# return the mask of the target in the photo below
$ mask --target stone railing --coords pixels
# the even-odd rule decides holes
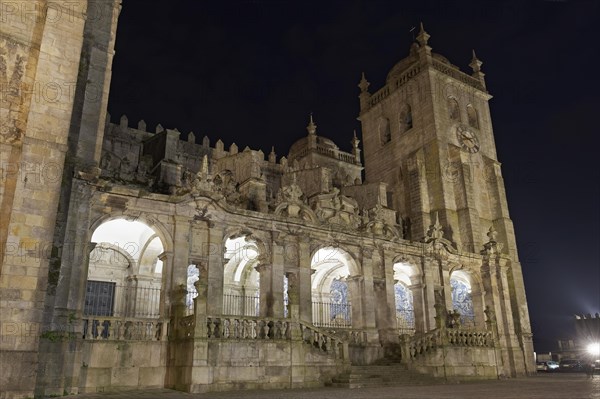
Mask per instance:
[[[319,350],[328,354],[337,359],[346,359],[348,352],[348,342],[340,339],[340,338],[329,332],[308,324],[300,323],[301,336],[304,342],[311,345]]]
[[[403,359],[415,359],[430,352],[439,347],[449,346],[454,347],[478,347],[489,348],[494,347],[494,339],[492,331],[482,330],[473,330],[450,328],[439,328],[426,333],[417,334],[414,336],[402,335],[401,338],[403,348]]]
[[[287,319],[238,316],[211,316],[207,319],[207,339],[234,340],[286,340],[299,339],[320,351],[330,355],[337,359],[345,359],[347,352],[347,342],[326,331],[304,323],[295,323]]]
[[[480,90],[485,91],[485,89],[479,80],[466,74],[459,70],[457,70],[438,60],[433,59],[433,67],[437,70],[447,75],[464,83]]]
[[[361,345],[367,343],[367,335],[366,331],[357,329],[345,328],[325,328],[321,327],[320,330],[330,335],[336,339],[340,341],[346,342],[353,345]]]
[[[405,359],[414,359],[428,353],[442,344],[442,335],[440,330],[436,329],[426,333],[413,336],[403,335],[404,343],[404,352],[402,357]]]
[[[464,330],[462,329],[446,329],[446,341],[449,345],[454,346],[484,347],[493,347],[494,345],[493,335],[491,331]]]
[[[117,341],[128,340],[159,341],[166,340],[167,321],[163,319],[118,318],[116,317],[88,316],[84,316],[82,326],[82,337],[86,340],[108,340]]]
[[[217,316],[215,317],[207,317],[207,338],[212,339],[255,339],[262,340],[291,339],[291,324],[289,320],[282,319],[240,316]]]

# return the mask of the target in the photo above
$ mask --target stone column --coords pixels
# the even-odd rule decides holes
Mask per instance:
[[[491,309],[496,316],[498,335],[498,343],[501,348],[501,354],[502,360],[500,369],[502,374],[508,376],[513,375],[514,363],[507,350],[510,346],[510,339],[507,335],[507,323],[506,319],[511,310],[506,308],[505,304],[502,298],[500,283],[501,279],[499,275],[499,269],[496,256],[487,254],[484,258],[481,270],[482,277],[485,293],[484,300],[486,308]]]
[[[284,315],[284,283],[283,285],[285,262],[285,256],[286,244],[282,247],[273,240],[272,245],[271,283],[271,308],[268,314],[271,317],[282,318]]]
[[[273,282],[272,269],[272,264],[262,263],[254,267],[260,276],[259,281],[259,313],[261,317],[272,317],[273,313],[273,297],[272,286]]]
[[[441,288],[439,266],[436,260],[427,257],[423,258],[424,286],[422,290],[423,294],[423,326],[425,332],[430,331],[436,328],[436,323],[435,318],[436,314],[435,310],[436,298],[436,290],[438,293]]]
[[[170,317],[171,313],[171,307],[172,303],[170,295],[168,294],[172,288],[172,273],[169,272],[173,267],[173,261],[174,257],[172,252],[164,252],[157,257],[163,262],[163,275],[161,287],[161,294],[159,311],[161,316],[166,318]]]
[[[427,323],[427,318],[428,312],[425,303],[425,285],[418,283],[413,283],[408,287],[411,291],[413,298],[413,303],[415,326],[415,333],[423,333],[429,330]]]
[[[312,280],[311,259],[310,242],[307,237],[298,237],[297,246],[297,259],[293,259],[294,249],[286,251],[286,263],[288,262],[298,268],[299,299],[300,315],[299,313],[300,320],[311,325],[313,320],[312,307]]]
[[[163,266],[163,274],[169,274],[168,280],[170,284],[169,291],[172,295],[178,296],[182,285],[187,293],[187,268],[189,265],[189,247],[191,226],[189,218],[181,216],[174,216],[173,237],[173,249],[172,254],[166,254],[166,260],[171,263]],[[170,303],[171,306],[179,305],[172,296],[171,301],[165,300],[166,303]],[[185,307],[185,294],[181,304]]]
[[[207,295],[208,299],[207,310],[208,315],[214,316],[221,315],[223,307],[223,302],[224,260],[223,256],[224,246],[223,227],[214,226],[209,229],[208,234],[208,241],[206,244],[205,253],[208,260],[208,282]]]

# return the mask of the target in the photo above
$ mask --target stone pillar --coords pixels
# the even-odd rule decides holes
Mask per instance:
[[[270,317],[282,318],[284,315],[284,286],[283,281],[284,277],[285,259],[286,243],[282,248],[273,240],[272,245],[271,283],[271,308],[269,314]]]
[[[422,310],[423,312],[423,324],[425,332],[430,331],[436,328],[436,323],[435,319],[436,313],[434,307],[436,303],[436,287],[438,292],[441,287],[439,273],[439,265],[434,259],[428,258],[423,258],[423,268],[424,274],[423,278],[424,282],[424,286],[422,290],[423,294],[423,300],[424,306]]]
[[[260,309],[259,312],[261,317],[273,317],[273,298],[274,300],[272,289],[273,280],[272,269],[272,264],[261,263],[254,268],[260,274],[259,283],[259,305]]]
[[[207,321],[208,287],[208,276],[206,264],[197,264],[199,271],[199,279],[193,284],[198,294],[194,301],[194,314],[195,320],[194,339],[207,339]]]
[[[286,263],[289,262],[292,268],[297,266],[298,270],[299,300],[300,313],[299,314],[300,320],[306,323],[312,324],[313,319],[312,308],[312,278],[311,259],[310,242],[307,237],[298,237],[297,246],[297,259],[294,259],[293,255],[295,251],[293,250],[286,250]]]
[[[413,283],[408,287],[411,291],[413,298],[413,303],[415,326],[415,333],[423,333],[429,330],[427,320],[428,311],[425,304],[425,285],[418,283]]]
[[[169,292],[178,292],[181,286],[187,287],[187,269],[189,265],[189,249],[191,227],[189,218],[181,216],[174,216],[173,239],[173,249],[172,254],[166,254],[167,261],[170,261],[170,265],[163,265],[163,275],[167,274],[171,275],[167,279],[170,283]],[[178,305],[172,297],[170,302],[171,306]],[[185,295],[181,302],[185,307]],[[167,299],[165,302],[169,302]]]
[[[500,372],[506,376],[514,376],[514,362],[507,349],[511,346],[509,334],[509,324],[507,318],[511,310],[506,308],[506,304],[503,298],[502,289],[500,283],[502,279],[497,261],[497,256],[484,255],[484,259],[481,271],[485,293],[484,300],[486,308],[490,309],[496,316],[497,323],[498,343],[501,349],[501,356],[502,358]]]
[[[361,329],[367,345],[375,345],[379,346],[379,336],[376,323],[376,319],[374,285],[372,270],[372,254],[373,250],[370,248],[363,248],[361,256],[362,258],[362,275],[358,275],[350,276],[346,279],[351,299],[352,307],[352,327],[355,329]],[[366,354],[367,358],[362,362],[369,363],[375,359],[367,357],[372,355]]]
[[[221,315],[223,307],[223,302],[224,260],[223,256],[224,246],[224,240],[222,227],[214,226],[208,232],[208,241],[206,244],[206,256],[208,260],[207,271],[208,269],[208,282],[207,295],[208,299],[207,310],[208,315],[212,316]]]
[[[160,307],[159,309],[161,317],[168,318],[171,313],[171,308],[172,302],[169,293],[172,288],[172,273],[169,272],[173,269],[173,261],[174,257],[172,252],[164,252],[157,257],[163,262],[163,268],[161,290]],[[187,271],[186,273],[186,281],[187,279]]]

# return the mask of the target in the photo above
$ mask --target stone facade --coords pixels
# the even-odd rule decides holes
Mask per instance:
[[[1,220],[2,262],[0,281],[1,330],[2,398],[154,387],[167,387],[192,392],[234,389],[320,386],[348,371],[350,365],[367,365],[386,359],[405,363],[409,370],[451,379],[513,377],[534,372],[532,344],[523,280],[494,143],[481,62],[473,55],[473,75],[466,74],[432,51],[423,28],[408,56],[392,68],[384,87],[371,94],[365,76],[359,83],[366,182],[358,137],[351,138],[352,152],[343,152],[334,142],[320,135],[311,115],[305,136],[296,142],[285,157],[216,142],[159,126],[150,133],[142,120],[133,129],[125,115],[114,125],[106,113],[119,0],[82,0],[68,3],[41,1],[4,3],[0,50],[3,96]],[[36,99],[36,84],[61,82],[72,88],[69,96]],[[90,7],[102,13],[100,18],[89,18]]]

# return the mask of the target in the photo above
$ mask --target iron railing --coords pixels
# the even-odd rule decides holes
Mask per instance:
[[[259,316],[260,308],[260,299],[258,295],[248,296],[241,295],[225,294],[223,297],[223,315],[253,316]]]
[[[116,317],[139,318],[158,318],[160,315],[160,306],[161,290],[158,288],[144,287],[137,287],[122,285],[118,285],[113,282],[92,281],[87,281],[85,301],[84,306],[84,316]]]
[[[330,301],[323,302],[317,301],[313,301],[312,303],[313,325],[319,327],[348,328],[352,327],[352,320],[351,303],[338,303]]]
[[[414,312],[412,309],[406,310],[400,310],[396,309],[396,325],[399,334],[406,334],[413,335],[415,332],[415,325]]]

